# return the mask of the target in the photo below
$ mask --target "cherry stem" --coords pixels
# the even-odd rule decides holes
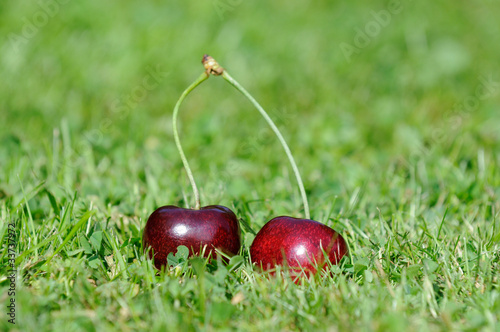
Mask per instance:
[[[181,145],[178,132],[177,124],[177,120],[179,108],[186,96],[199,85],[204,81],[209,78],[208,72],[203,72],[182,94],[178,100],[174,108],[172,122],[174,139],[179,153],[190,182],[194,193],[195,199],[195,209],[199,210],[201,208],[200,199],[200,195],[197,187],[190,167]]]
[[[276,135],[287,155],[294,173],[297,180],[304,207],[306,219],[310,219],[310,214],[308,202],[307,197],[301,176],[292,154],[286,142],[281,133],[273,121],[268,114],[246,89],[245,89],[225,70],[223,70],[222,77],[233,86],[247,98],[254,105],[264,118],[267,122]]]

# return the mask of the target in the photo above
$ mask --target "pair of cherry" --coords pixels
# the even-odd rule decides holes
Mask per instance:
[[[216,248],[225,254],[231,256],[238,254],[241,247],[241,233],[237,217],[229,208],[222,206],[206,206],[198,210],[181,208],[174,206],[162,206],[152,213],[147,222],[143,235],[144,248],[151,247],[154,253],[154,263],[158,269],[167,264],[167,257],[170,252],[175,254],[178,246],[183,245],[190,248],[190,255],[199,255],[202,247],[206,245],[208,250],[203,253],[205,257],[212,253],[212,249]],[[315,273],[318,266],[328,267],[327,258],[331,264],[337,264],[347,251],[347,246],[343,238],[331,228],[319,222],[307,219],[301,219],[285,216],[280,216],[269,221],[257,234],[250,248],[251,261],[264,270],[272,270],[277,265],[284,265],[290,268],[291,273],[299,274],[303,271],[307,273]]]
[[[189,93],[211,75],[221,76],[249,99],[269,124],[283,146],[296,176],[304,204],[306,219],[302,219],[285,216],[276,217],[265,224],[257,234],[250,248],[251,261],[264,271],[273,271],[278,264],[287,267],[293,276],[304,273],[308,275],[316,273],[319,267],[325,269],[331,264],[337,264],[347,251],[347,245],[342,236],[326,225],[310,219],[307,199],[300,174],[286,142],[276,126],[265,111],[246,90],[223,69],[212,57],[205,55],[202,62],[206,70],[199,78],[184,91],[174,109],[173,116],[173,129],[175,141],[195,195],[196,205],[194,209],[189,209],[172,206],[162,206],[152,213],[147,222],[143,234],[143,247],[154,260],[155,266],[159,269],[167,264],[167,258],[170,253],[176,253],[177,247],[182,245],[188,247],[190,255],[216,256],[215,249],[229,256],[237,255],[241,248],[241,231],[237,217],[229,208],[216,205],[201,207],[198,191],[190,168],[181,146],[177,128],[177,116],[180,104]]]

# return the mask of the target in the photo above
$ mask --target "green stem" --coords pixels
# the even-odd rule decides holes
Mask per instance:
[[[285,140],[277,127],[267,113],[257,101],[253,98],[251,94],[244,89],[235,79],[230,76],[226,70],[224,70],[221,76],[233,86],[247,98],[248,98],[261,114],[267,122],[276,135],[284,149],[286,154],[287,155],[293,170],[298,183],[300,192],[302,197],[305,213],[306,218],[310,220],[310,214],[309,207],[306,194],[303,183],[301,178],[300,173],[289,148]]]
[[[173,116],[173,133],[176,145],[193,190],[195,198],[195,209],[200,209],[201,206],[200,201],[200,196],[190,167],[181,145],[178,132],[177,123],[177,119],[179,108],[186,96],[199,85],[209,77],[208,72],[203,72],[182,94],[174,107]]]

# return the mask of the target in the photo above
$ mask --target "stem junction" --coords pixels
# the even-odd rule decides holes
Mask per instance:
[[[310,219],[310,212],[306,193],[300,173],[289,147],[281,133],[273,121],[268,114],[246,89],[241,86],[226,70],[219,65],[217,61],[208,55],[204,55],[202,62],[206,69],[206,72],[216,76],[221,76],[230,84],[245,96],[258,110],[276,135],[282,146],[288,158],[296,178],[298,184],[304,207],[306,219]]]
[[[187,174],[193,190],[195,198],[195,209],[201,208],[199,191],[197,187],[190,167],[181,145],[178,132],[177,123],[177,119],[180,106],[189,93],[212,75],[217,76],[221,76],[247,98],[257,109],[266,121],[276,135],[284,150],[288,158],[296,178],[298,184],[304,207],[306,219],[310,219],[310,212],[307,197],[301,176],[289,147],[281,133],[273,121],[268,114],[246,89],[245,89],[222,67],[218,63],[215,59],[210,56],[205,54],[202,60],[205,70],[182,94],[174,107],[173,116],[173,132],[175,143]]]

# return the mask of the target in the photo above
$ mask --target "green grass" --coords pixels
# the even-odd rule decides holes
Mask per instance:
[[[19,44],[12,44],[12,33],[22,37],[24,26],[40,13],[38,2],[1,1],[0,6],[0,157],[1,272],[0,277],[1,330],[35,331],[150,330],[338,331],[351,330],[407,331],[468,330],[500,331],[500,127],[499,8],[494,1],[441,1],[430,3],[403,0],[400,12],[348,61],[338,45],[353,44],[358,30],[374,19],[370,12],[389,8],[383,1],[308,5],[288,1],[268,2],[209,1],[205,2],[70,1],[55,8],[52,16]],[[303,216],[299,191],[283,150],[252,105],[220,78],[211,78],[188,97],[180,112],[182,142],[201,192],[202,204],[221,204],[231,208],[243,222],[244,250],[227,265],[187,259],[180,253],[173,267],[159,274],[141,252],[141,232],[150,213],[163,204],[193,205],[193,197],[172,137],[170,114],[179,95],[202,71],[201,58],[204,53],[212,54],[268,110],[289,143],[303,176],[313,217],[342,233],[350,245],[349,256],[329,274],[296,285],[286,279],[269,279],[254,271],[247,257],[254,232],[277,215]],[[8,324],[8,223],[14,222],[17,236],[16,325]],[[481,94],[484,79],[493,79],[487,94]]]

